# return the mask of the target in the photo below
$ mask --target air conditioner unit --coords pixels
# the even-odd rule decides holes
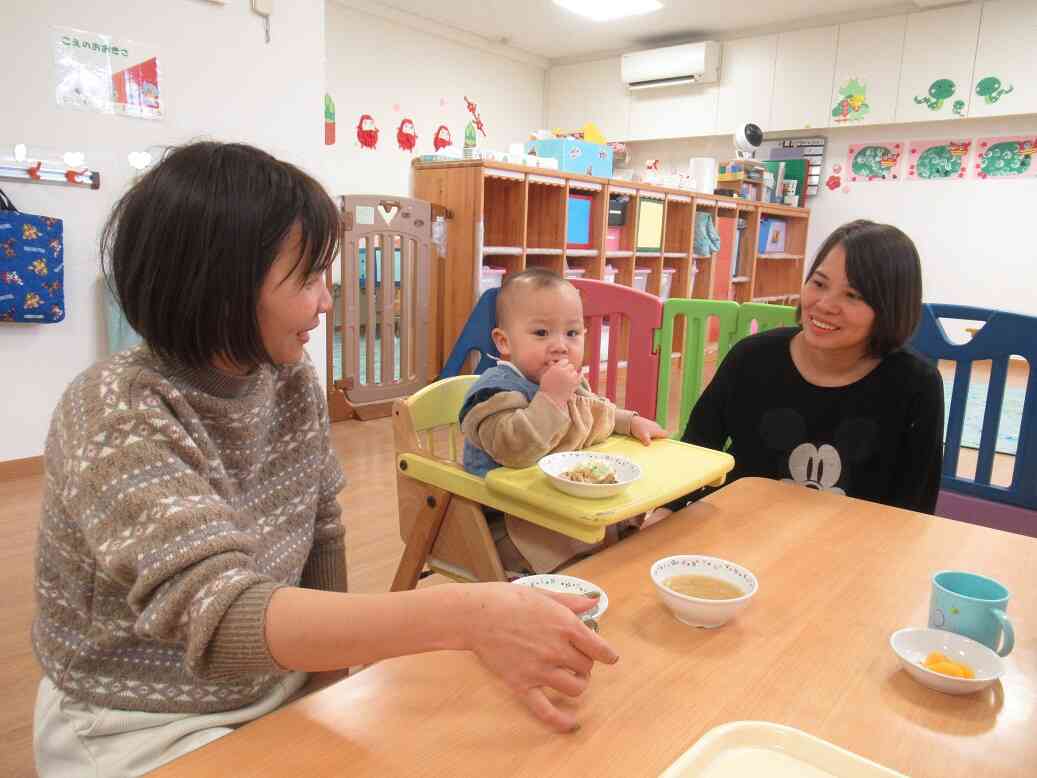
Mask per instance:
[[[691,44],[686,44],[624,54],[621,58],[621,72],[623,81],[630,90],[686,84],[712,83],[718,81],[721,55],[720,43],[709,41]]]

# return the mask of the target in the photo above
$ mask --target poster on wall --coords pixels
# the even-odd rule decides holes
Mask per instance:
[[[54,88],[56,101],[59,106],[146,119],[159,119],[164,115],[160,91],[160,69],[154,46],[72,28],[54,27],[52,32]]]
[[[972,140],[916,140],[909,143],[908,167],[906,178],[910,180],[937,181],[959,181],[964,179],[968,169],[968,159]]]
[[[848,181],[855,182],[897,181],[900,177],[900,166],[902,154],[902,143],[877,142],[873,143],[851,145],[848,150],[846,170]]]
[[[973,171],[976,178],[984,180],[990,179],[1003,180],[1031,177],[1037,176],[1037,162],[1033,159],[1037,151],[1037,136],[1005,136],[976,139],[976,155]]]

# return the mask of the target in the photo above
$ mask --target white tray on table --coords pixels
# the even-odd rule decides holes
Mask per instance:
[[[769,778],[907,778],[899,773],[795,728],[761,721],[738,721],[715,727],[708,732],[661,774],[658,778],[743,778],[747,776],[765,776]]]

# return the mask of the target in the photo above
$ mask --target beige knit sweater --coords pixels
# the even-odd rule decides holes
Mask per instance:
[[[55,411],[45,447],[46,479],[36,561],[37,614],[31,634],[35,653],[48,677],[69,696],[105,707],[158,712],[216,712],[245,706],[265,695],[283,671],[268,653],[264,632],[266,606],[275,589],[285,585],[345,591],[344,530],[335,496],[345,483],[331,444],[324,396],[311,363],[259,369],[245,379],[169,366],[142,346],[92,366],[71,383]]]

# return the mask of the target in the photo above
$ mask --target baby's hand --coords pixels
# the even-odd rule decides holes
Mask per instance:
[[[630,435],[640,441],[645,445],[648,446],[653,438],[664,438],[668,437],[667,431],[662,428],[653,420],[640,416],[635,416],[631,421]]]
[[[565,409],[569,400],[580,383],[580,371],[567,360],[563,359],[549,367],[542,377],[540,383],[540,391],[545,393],[560,407]]]

